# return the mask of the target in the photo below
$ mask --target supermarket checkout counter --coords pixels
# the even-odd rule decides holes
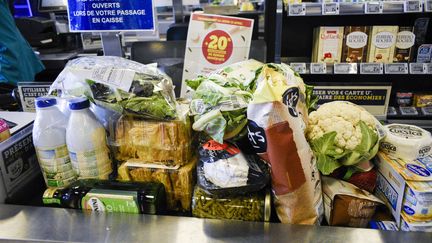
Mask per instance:
[[[0,241],[11,242],[17,241],[24,242],[132,242],[204,242],[208,241],[239,242],[289,241],[296,242],[420,242],[430,242],[431,233],[401,232],[396,232],[336,227],[322,227],[236,221],[226,221],[181,217],[126,214],[86,214],[76,210],[8,205],[0,205]]]

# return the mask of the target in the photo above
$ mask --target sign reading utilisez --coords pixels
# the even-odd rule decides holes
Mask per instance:
[[[45,83],[25,82],[19,82],[18,85],[18,92],[19,90],[21,104],[24,112],[35,112],[35,99],[38,97],[44,96],[48,94],[50,87],[51,83]]]
[[[207,74],[219,68],[230,64],[248,59],[254,21],[250,19],[204,14],[199,14],[193,13],[189,25],[185,54],[183,76],[183,80],[196,78],[200,74]],[[186,90],[183,84],[182,85],[182,95]]]
[[[318,84],[314,87],[313,93],[319,97],[318,105],[329,102],[334,101],[348,101],[354,103],[363,107],[368,111],[375,116],[379,118],[385,118],[387,114],[387,111],[390,97],[391,87],[390,85],[386,86],[386,85],[379,86],[363,85],[359,84],[358,86],[341,86],[341,82],[334,85],[322,86]]]
[[[68,0],[68,12],[70,31],[72,32],[95,31],[118,31],[125,30],[129,31],[140,30],[146,30],[155,31],[155,16],[153,2],[152,0]]]

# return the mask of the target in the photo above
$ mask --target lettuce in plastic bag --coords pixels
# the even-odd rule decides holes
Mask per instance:
[[[193,130],[203,132],[219,143],[223,143],[224,139],[233,139],[245,134],[245,129],[247,122],[246,111],[248,103],[252,100],[252,93],[255,88],[255,78],[256,72],[263,64],[254,60],[250,60],[230,65],[213,73],[208,76],[200,76],[193,80],[186,80],[186,84],[193,90],[192,100],[190,104],[191,113],[194,117]]]
[[[171,79],[166,75],[159,71],[155,66],[149,65],[145,65],[119,57],[103,56],[105,57],[84,57],[72,60],[67,65],[57,78],[51,87],[50,93],[58,92],[60,96],[86,96],[97,105],[122,113],[128,114],[145,118],[159,120],[173,120],[176,116],[176,104],[173,85]]]

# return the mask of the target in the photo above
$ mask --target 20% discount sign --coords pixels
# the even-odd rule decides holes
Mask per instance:
[[[207,61],[213,64],[222,64],[226,62],[231,56],[233,51],[233,45],[231,36],[226,32],[222,30],[215,30],[208,33],[204,39],[202,45],[202,50],[203,54]]]

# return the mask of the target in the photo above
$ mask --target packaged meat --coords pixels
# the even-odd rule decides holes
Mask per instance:
[[[192,158],[188,163],[180,167],[179,165],[172,167],[170,167],[158,164],[149,164],[143,163],[134,158],[124,163],[118,168],[119,180],[139,182],[158,182],[164,184],[167,197],[167,209],[173,211],[189,211],[191,207],[191,200],[193,187],[196,181],[195,174],[196,158]]]
[[[428,221],[432,220],[432,171],[428,170],[428,167],[418,160],[410,161],[406,161],[391,157],[380,151],[376,160],[378,172],[376,195],[384,201],[398,224],[399,226],[402,213],[405,214],[405,218],[414,221]]]
[[[257,80],[257,88],[254,94],[254,98],[249,105],[247,110],[248,120],[248,137],[257,154],[270,164],[271,170],[272,187],[274,194],[275,207],[279,218],[283,223],[298,224],[317,224],[322,214],[322,193],[319,173],[316,166],[315,158],[305,136],[305,132],[308,116],[308,106],[306,102],[306,88],[301,78],[285,64],[265,64],[258,75]]]
[[[347,182],[330,177],[322,176],[323,186],[324,209],[327,222],[331,226],[366,227],[374,214],[377,206],[384,204],[381,200],[370,193],[355,186]]]
[[[406,161],[410,161],[414,160],[418,158],[425,157],[432,153],[432,137],[431,133],[419,127],[411,125],[401,124],[397,124],[396,123],[383,126],[386,133],[386,136],[380,145],[380,150],[394,157],[400,158]]]
[[[143,162],[164,164],[169,166],[178,165],[183,165],[190,161],[192,154],[192,132],[189,118],[186,114],[172,121],[162,121],[144,120],[137,118],[128,116],[124,116],[119,119],[116,126],[114,146],[117,147],[116,158],[121,161],[125,161],[131,159],[136,159]]]
[[[223,197],[209,194],[202,190],[200,187],[196,186],[192,200],[192,212],[193,216],[202,218],[225,219],[252,221],[269,221],[271,210],[271,199],[269,190],[263,190],[243,195],[228,195]]]
[[[259,191],[267,185],[270,176],[267,165],[257,156],[245,154],[236,146],[228,142],[220,144],[213,140],[209,140],[200,147],[199,152],[199,161],[197,167],[198,184],[202,189],[211,194],[218,195],[229,195],[242,194],[250,192]]]

